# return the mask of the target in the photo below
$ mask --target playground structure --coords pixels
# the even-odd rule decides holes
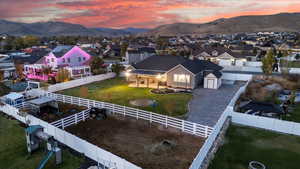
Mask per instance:
[[[53,155],[55,155],[55,159],[56,165],[58,165],[62,163],[62,150],[58,147],[57,143],[54,138],[43,131],[43,127],[39,125],[32,125],[25,129],[26,134],[27,148],[27,149],[30,154],[32,153],[40,147],[41,142],[45,141],[47,144],[47,148],[48,152],[47,153],[37,168],[37,169],[41,169],[45,167],[46,164],[50,159]]]

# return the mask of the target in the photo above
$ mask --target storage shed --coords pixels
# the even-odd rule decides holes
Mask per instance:
[[[204,88],[213,89],[217,89],[221,86],[222,82],[221,77],[222,77],[222,73],[219,71],[213,71],[215,72],[211,72],[207,73],[205,77],[204,78]]]

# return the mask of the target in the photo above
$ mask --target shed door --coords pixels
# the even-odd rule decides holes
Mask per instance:
[[[207,86],[208,88],[213,89],[214,87],[214,80],[212,79],[208,79],[207,84],[208,82]]]

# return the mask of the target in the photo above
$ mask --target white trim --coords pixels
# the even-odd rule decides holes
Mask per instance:
[[[168,71],[165,73],[167,74],[171,71],[175,69],[179,66],[183,67],[183,68],[189,72],[194,76],[196,76],[196,74],[194,74],[194,73],[190,71],[181,64],[178,64],[178,65],[172,68]]]

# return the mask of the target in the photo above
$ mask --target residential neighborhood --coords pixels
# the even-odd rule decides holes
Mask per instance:
[[[0,5],[19,12],[20,16],[14,16],[6,10],[7,15],[0,15],[0,169],[174,169],[298,169],[300,156],[300,26],[300,12],[289,7],[298,5],[292,1],[280,2],[255,2],[267,9],[278,9],[288,4],[288,8],[279,9],[282,13],[269,14],[255,7],[249,14],[243,7],[217,0],[210,3],[175,1],[164,1],[147,3],[143,1],[101,2],[88,0],[53,2],[48,0],[44,2],[47,6],[40,2],[21,2],[17,5],[5,0]],[[230,9],[236,14],[223,13],[212,15],[209,8],[225,12]],[[44,11],[47,16],[30,8],[34,5]],[[250,2],[235,2],[241,5],[251,6]],[[243,9],[244,13],[239,15],[238,11]],[[24,12],[19,4],[25,6]]]

